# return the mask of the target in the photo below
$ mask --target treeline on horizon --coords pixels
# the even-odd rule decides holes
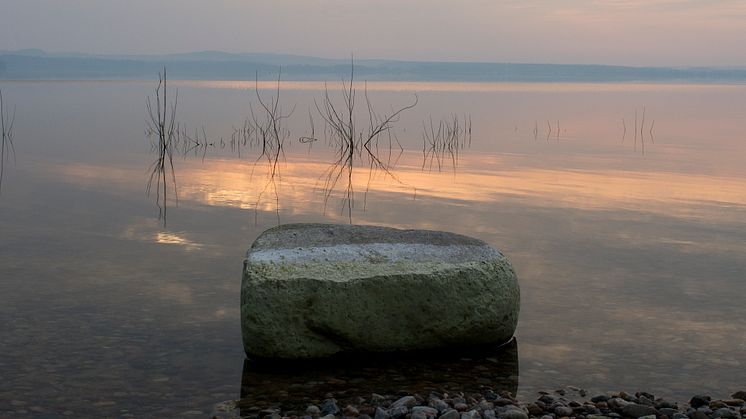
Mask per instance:
[[[34,50],[34,53],[16,52],[0,52],[0,79],[8,80],[81,79],[151,79],[166,65],[171,79],[218,80],[275,80],[281,67],[283,80],[338,80],[349,74],[350,63],[343,60],[268,54],[234,54],[211,52],[157,56],[101,56],[49,54]],[[385,60],[355,60],[355,72],[358,79],[385,81],[453,81],[476,82],[631,82],[635,81],[666,82],[739,83],[746,82],[746,68],[709,68],[635,67],[600,65],[494,63],[393,61]]]

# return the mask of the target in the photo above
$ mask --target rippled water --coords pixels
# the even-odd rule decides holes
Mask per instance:
[[[305,390],[311,401],[331,392],[342,398],[402,379],[401,389],[449,383],[466,388],[482,377],[527,398],[540,389],[572,385],[593,391],[640,390],[680,399],[702,392],[723,397],[743,386],[746,361],[746,280],[746,129],[746,85],[448,84],[368,83],[369,98],[382,114],[412,102],[415,92],[420,102],[397,122],[394,130],[405,151],[380,149],[393,168],[390,175],[356,165],[353,174],[355,199],[352,222],[407,228],[441,229],[474,236],[489,242],[509,256],[520,278],[522,309],[513,356],[500,351],[466,359],[444,355],[434,359],[385,360],[362,366],[287,369],[276,375],[245,362],[240,339],[238,303],[242,256],[259,232],[279,222],[350,222],[343,208],[344,189],[336,188],[324,206],[323,175],[334,159],[312,100],[322,96],[323,83],[284,83],[280,96],[285,111],[295,108],[286,125],[290,131],[275,183],[267,188],[267,165],[253,148],[231,151],[230,138],[257,102],[251,82],[172,82],[179,89],[178,122],[205,132],[216,146],[174,160],[180,203],[170,202],[166,228],[158,219],[154,197],[144,194],[154,156],[146,136],[145,98],[152,93],[155,82],[1,82],[4,99],[17,108],[15,132],[17,164],[7,163],[0,205],[0,415],[173,415],[209,413],[215,403],[242,397],[254,404],[294,398]],[[454,114],[472,119],[472,144],[459,152],[457,166],[448,158],[423,162],[423,126]],[[314,118],[318,141],[310,145],[297,142],[309,132],[309,111]],[[273,85],[264,84],[262,94],[269,98]],[[635,140],[635,111],[640,126]],[[360,89],[359,110],[365,107]]]

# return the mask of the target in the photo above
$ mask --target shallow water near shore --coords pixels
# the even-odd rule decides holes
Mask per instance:
[[[268,183],[268,166],[253,147],[232,151],[229,140],[257,102],[253,83],[171,82],[180,92],[176,118],[191,130],[202,129],[215,145],[173,157],[179,202],[169,201],[166,227],[159,219],[154,197],[145,194],[153,156],[146,133],[146,96],[153,95],[155,82],[0,82],[5,101],[16,107],[15,145],[18,163],[6,165],[0,204],[0,415],[165,416],[208,414],[217,402],[260,395],[271,398],[278,386],[294,385],[244,366],[238,307],[242,259],[257,234],[279,222],[347,222],[450,231],[483,239],[511,258],[523,292],[513,370],[494,367],[501,354],[431,363],[434,371],[449,370],[445,381],[466,386],[483,371],[498,386],[512,386],[520,397],[531,398],[537,391],[572,385],[593,393],[613,390],[644,391],[682,401],[699,392],[723,398],[746,385],[742,371],[746,365],[746,280],[746,131],[743,125],[746,85],[525,84],[367,83],[371,101],[382,114],[419,100],[393,127],[403,149],[381,142],[379,152],[394,169],[388,174],[359,167],[353,171],[354,207],[350,214],[344,206],[345,190],[338,187],[325,200],[324,175],[337,157],[325,138],[313,100],[324,94],[322,81],[283,84],[280,101],[287,112],[296,105],[287,125],[290,132],[274,183]],[[367,383],[383,382],[437,383],[425,361],[366,366],[363,373],[346,376],[298,368],[295,388],[327,394],[347,387],[373,391]],[[423,153],[423,127],[455,114],[472,122],[471,144],[454,156]],[[309,113],[313,114],[318,142],[301,144],[297,139],[310,134]],[[260,93],[269,98],[275,86],[266,83]]]

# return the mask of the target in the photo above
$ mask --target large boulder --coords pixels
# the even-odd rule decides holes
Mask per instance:
[[[249,357],[276,358],[311,358],[328,356],[342,352],[383,352],[507,343],[513,335],[518,319],[520,295],[516,276],[507,258],[488,244],[473,238],[446,232],[418,230],[401,230],[383,227],[327,224],[288,224],[267,230],[258,237],[248,252],[244,265],[241,293],[241,322],[244,348]]]

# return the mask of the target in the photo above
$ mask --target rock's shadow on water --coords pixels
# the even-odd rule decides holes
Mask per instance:
[[[244,360],[239,406],[243,415],[255,415],[262,409],[297,410],[301,415],[309,404],[318,404],[328,398],[336,398],[339,406],[369,404],[373,393],[383,395],[418,394],[426,398],[431,392],[455,394],[483,393],[487,389],[517,393],[519,368],[517,342],[514,338],[500,347],[482,347],[466,351],[432,351],[382,355],[378,354],[368,354],[307,361]]]

